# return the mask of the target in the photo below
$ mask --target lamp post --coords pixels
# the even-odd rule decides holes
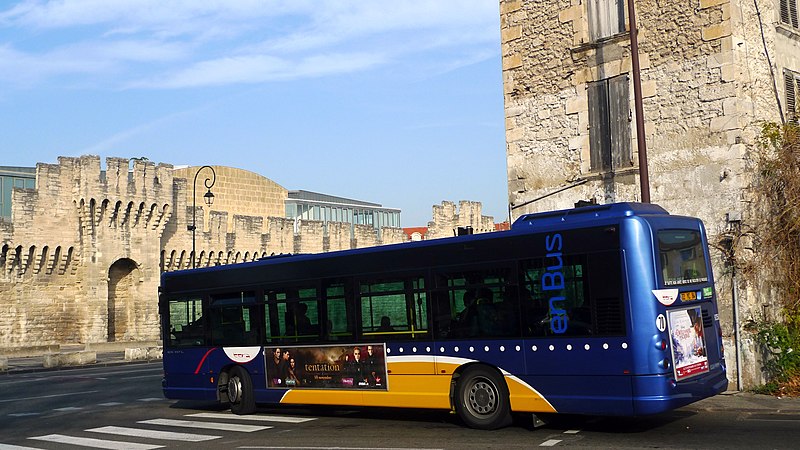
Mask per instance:
[[[196,184],[199,173],[206,168],[211,170],[212,178],[207,178],[204,180],[204,184],[208,191],[204,195],[204,202],[210,207],[213,203],[214,199],[214,195],[211,191],[211,187],[215,184],[216,179],[216,175],[212,166],[204,165],[198,169],[194,177],[193,185],[192,220],[192,224],[187,226],[187,229],[192,232],[192,268],[196,267],[195,241],[196,219],[195,220],[196,213]]]

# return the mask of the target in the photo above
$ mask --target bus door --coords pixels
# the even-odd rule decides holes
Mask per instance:
[[[164,303],[165,308],[162,312],[165,333],[164,340],[164,354],[165,389],[169,390],[181,388],[190,390],[207,388],[212,396],[214,393],[213,386],[207,385],[205,375],[208,370],[204,356],[208,350],[208,343],[202,297],[198,295],[190,295],[171,299]],[[170,391],[171,398],[179,395]]]
[[[223,351],[212,352],[208,356],[209,372],[218,374],[223,367],[234,364],[245,365],[253,377],[255,387],[260,388],[264,384],[259,380],[263,377],[264,365],[261,344],[263,340],[262,322],[260,307],[256,302],[256,295],[254,291],[245,291],[237,290],[212,294],[210,305],[208,309],[208,322],[210,334],[210,344]]]

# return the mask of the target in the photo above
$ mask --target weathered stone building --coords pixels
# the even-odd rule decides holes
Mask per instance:
[[[205,208],[203,180],[211,173],[206,169],[199,173],[196,189],[191,186],[199,167],[175,169],[170,165],[135,159],[107,158],[104,172],[99,157],[85,156],[78,158],[59,158],[59,164],[38,164],[36,168],[36,188],[13,188],[11,220],[0,218],[0,353],[39,346],[112,342],[153,341],[160,339],[157,294],[160,272],[192,267],[192,233],[186,227],[195,223],[196,266],[239,263],[275,253],[313,253],[401,242],[407,240],[401,228],[374,229],[374,225],[298,220],[283,217],[287,190],[267,178],[241,169],[215,166],[214,204]],[[493,219],[479,215],[480,205],[471,205],[467,224],[477,229]],[[192,195],[196,191],[196,208],[192,211]]]
[[[643,0],[635,2],[651,199],[671,212],[701,217],[714,241],[749,218],[750,188],[754,169],[752,155],[761,122],[793,118],[800,67],[800,32],[798,28],[796,0],[692,0]],[[500,0],[504,89],[506,120],[509,200],[514,216],[537,211],[568,208],[581,199],[603,203],[640,200],[634,98],[627,6],[623,0]],[[719,252],[712,248],[731,379],[736,380],[732,283],[729,273],[723,269]],[[773,300],[754,291],[758,287],[737,281],[741,318],[760,317],[772,309]],[[761,382],[760,365],[752,342],[745,334],[739,345],[745,386]]]

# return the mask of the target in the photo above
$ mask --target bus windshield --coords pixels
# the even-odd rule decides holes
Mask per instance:
[[[693,230],[662,230],[657,233],[662,276],[665,286],[672,286],[708,282],[706,263],[706,257],[702,239],[699,231]]]

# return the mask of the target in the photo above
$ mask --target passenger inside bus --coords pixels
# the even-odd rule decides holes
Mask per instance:
[[[391,319],[387,316],[382,316],[380,320],[380,325],[378,329],[375,331],[380,332],[391,332],[395,331],[391,324]]]

